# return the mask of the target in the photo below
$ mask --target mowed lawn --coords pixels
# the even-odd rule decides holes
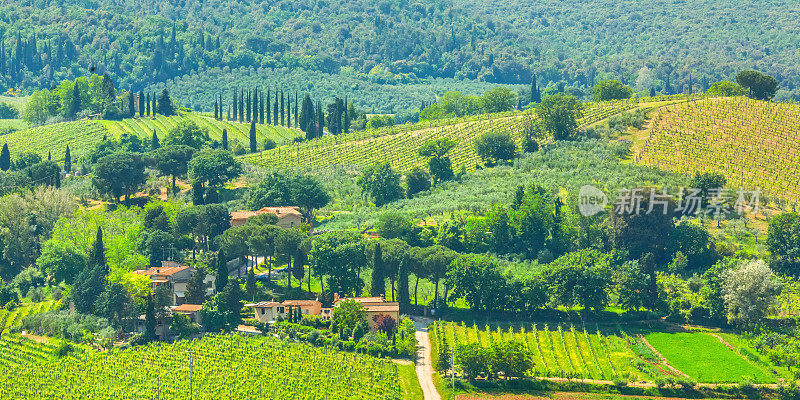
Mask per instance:
[[[665,357],[671,365],[700,383],[737,383],[748,377],[757,383],[774,383],[775,379],[728,348],[716,338],[706,333],[664,333],[660,332],[647,334],[644,338]]]

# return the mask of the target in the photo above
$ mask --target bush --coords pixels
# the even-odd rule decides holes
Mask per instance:
[[[263,148],[266,152],[266,150],[270,150],[276,148],[277,146],[276,142],[272,139],[270,138],[268,138],[264,140],[263,144]]]
[[[61,341],[57,347],[56,350],[56,354],[58,358],[62,358],[66,356],[70,353],[74,351],[74,347],[69,343],[64,341]]]
[[[7,103],[0,103],[0,119],[15,119],[19,117],[19,113],[17,109],[11,105]]]

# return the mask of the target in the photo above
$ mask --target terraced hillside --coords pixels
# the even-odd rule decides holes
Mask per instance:
[[[307,167],[319,167],[334,164],[352,166],[366,166],[378,161],[388,161],[395,168],[401,171],[407,171],[416,166],[424,165],[425,159],[417,154],[418,149],[428,140],[444,137],[449,137],[456,140],[458,145],[449,153],[454,169],[459,169],[463,166],[468,170],[474,170],[481,162],[473,147],[473,140],[485,132],[494,131],[507,132],[519,143],[522,138],[522,113],[508,113],[496,115],[486,115],[465,120],[456,120],[443,125],[426,126],[425,122],[414,125],[402,126],[335,136],[330,136],[316,140],[294,144],[246,156],[246,160],[256,164],[278,168]],[[590,104],[584,113],[583,124],[591,124],[623,111],[638,107],[638,103],[634,101],[618,101]]]
[[[168,131],[184,120],[190,120],[207,129],[212,140],[220,141],[222,137],[222,130],[227,128],[229,141],[237,141],[245,147],[249,147],[249,124],[242,124],[237,122],[219,121],[195,113],[188,113],[183,115],[167,117],[163,116],[125,119],[121,121],[95,121],[85,120],[60,123],[22,130],[1,136],[0,143],[8,143],[12,156],[24,152],[35,152],[46,158],[49,151],[54,161],[63,161],[65,147],[69,145],[73,158],[79,158],[89,152],[106,135],[112,138],[117,138],[124,133],[133,134],[149,139],[155,129],[158,136],[163,138]],[[265,139],[270,138],[279,144],[290,142],[302,133],[298,130],[268,125],[257,125],[257,145],[262,146]]]
[[[729,187],[752,189],[760,187],[765,195],[790,200],[800,199],[800,105],[759,101],[741,97],[698,100],[664,107],[658,110],[652,120],[652,125],[646,134],[646,138],[636,151],[635,162],[677,172],[693,173],[698,172],[713,172],[725,174]]]

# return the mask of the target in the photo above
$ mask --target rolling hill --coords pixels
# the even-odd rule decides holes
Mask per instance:
[[[672,171],[689,173],[704,172],[722,173],[726,178],[729,187],[750,190],[760,187],[765,195],[788,200],[800,200],[800,105],[792,104],[758,101],[742,97],[703,99],[659,108],[652,118],[650,128],[643,133],[642,142],[634,148],[635,162]]]

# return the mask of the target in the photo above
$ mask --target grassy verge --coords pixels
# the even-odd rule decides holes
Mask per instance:
[[[424,396],[415,370],[415,364],[398,364],[397,367],[404,399],[411,400],[423,400]]]

